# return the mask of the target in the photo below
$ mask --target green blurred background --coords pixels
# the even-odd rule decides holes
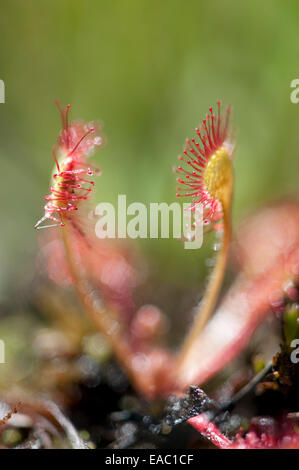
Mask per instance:
[[[0,10],[1,78],[6,84],[6,104],[0,104],[0,139],[1,179],[0,293],[2,300],[10,291],[9,287],[30,275],[33,268],[38,236],[33,227],[42,214],[52,166],[51,149],[56,140],[60,125],[59,115],[54,104],[56,98],[72,105],[71,118],[98,119],[103,123],[108,144],[93,158],[104,173],[97,182],[96,200],[116,202],[118,193],[127,195],[128,203],[135,201],[145,202],[175,201],[175,179],[172,168],[187,136],[191,136],[210,105],[220,99],[234,106],[234,122],[237,138],[234,220],[235,224],[247,212],[283,195],[296,193],[298,189],[299,121],[299,106],[290,102],[290,81],[299,76],[299,5],[298,1],[254,0],[240,2],[235,0],[170,0],[164,1],[122,0],[103,1],[89,0],[2,0]],[[206,250],[186,251],[177,240],[148,241],[137,242],[148,260],[157,279],[171,281],[174,285],[190,283],[195,286],[203,273]]]

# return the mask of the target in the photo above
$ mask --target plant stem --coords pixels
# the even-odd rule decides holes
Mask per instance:
[[[103,305],[94,298],[94,289],[84,274],[81,260],[76,259],[72,245],[72,229],[70,221],[68,220],[62,230],[62,237],[65,249],[67,259],[74,283],[75,288],[79,299],[84,309],[94,323],[107,339],[112,348],[117,360],[126,372],[135,388],[140,391],[143,395],[147,395],[145,388],[146,382],[145,378],[146,372],[144,375],[135,371],[133,367],[133,360],[136,355],[136,351],[133,351],[128,338],[119,322],[115,317],[112,312],[108,312]]]
[[[213,416],[213,419],[222,413],[226,411],[231,412],[236,405],[246,396],[255,389],[255,388],[264,378],[267,375],[271,372],[272,368],[272,359],[262,370],[251,379],[249,383],[248,383],[242,388],[231,398],[219,408]]]
[[[195,428],[199,432],[208,439],[216,446],[222,449],[229,448],[232,443],[226,436],[224,436],[214,423],[209,420],[204,413],[199,414],[199,415],[189,418],[187,422]]]
[[[223,281],[229,250],[231,235],[230,206],[230,203],[225,205],[223,211],[223,234],[221,250],[218,255],[216,264],[203,299],[201,303],[197,308],[195,314],[194,321],[189,333],[186,338],[180,351],[177,358],[176,368],[176,372],[180,377],[180,371],[183,371],[193,352],[196,342],[214,310],[220,289]]]

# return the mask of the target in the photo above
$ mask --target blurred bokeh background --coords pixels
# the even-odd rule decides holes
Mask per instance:
[[[116,202],[118,194],[127,194],[128,203],[135,201],[145,202],[175,201],[175,178],[172,168],[187,136],[191,136],[210,105],[220,99],[233,105],[237,144],[235,168],[236,180],[234,207],[234,223],[251,210],[298,190],[299,120],[299,107],[290,101],[290,82],[298,76],[299,40],[299,4],[295,1],[282,2],[274,0],[238,2],[234,0],[187,1],[175,0],[159,1],[45,0],[1,1],[0,26],[0,71],[6,87],[6,103],[0,105],[1,212],[0,263],[0,300],[5,300],[16,286],[32,275],[38,235],[32,228],[43,212],[44,196],[48,190],[50,173],[53,165],[51,151],[61,125],[54,100],[59,98],[63,104],[72,103],[71,117],[102,121],[107,144],[94,158],[104,174],[97,181],[96,201]],[[206,249],[187,252],[177,240],[144,240],[136,241],[160,283],[166,280],[174,285],[196,286],[205,272]]]

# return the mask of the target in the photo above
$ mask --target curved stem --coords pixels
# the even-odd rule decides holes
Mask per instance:
[[[216,264],[203,299],[201,303],[197,308],[193,324],[188,334],[178,355],[176,367],[176,372],[180,377],[180,371],[184,370],[187,362],[189,362],[189,358],[192,354],[198,338],[214,310],[220,289],[223,281],[230,243],[231,235],[230,207],[230,203],[223,208],[223,221],[224,229],[221,250],[218,255]]]
[[[148,377],[135,371],[133,365],[133,360],[136,353],[133,351],[129,341],[119,322],[111,312],[106,311],[101,302],[94,298],[94,290],[86,278],[82,270],[82,266],[80,262],[74,255],[72,247],[72,236],[71,232],[70,221],[68,221],[62,229],[62,237],[69,267],[74,281],[74,285],[79,299],[86,312],[94,323],[107,339],[113,350],[119,364],[123,367],[132,383],[143,395],[147,396]]]
[[[198,415],[188,419],[187,422],[195,428],[199,432],[209,440],[217,447],[223,449],[229,448],[232,443],[226,436],[224,436],[214,423],[209,420],[204,413]]]
[[[231,412],[238,403],[240,401],[256,388],[255,387],[264,379],[264,377],[271,372],[273,364],[272,365],[272,360],[257,374],[242,388],[232,397],[218,408],[213,415],[213,420],[222,413],[226,411]]]

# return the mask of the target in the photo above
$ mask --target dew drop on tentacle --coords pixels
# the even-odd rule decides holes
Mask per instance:
[[[200,141],[193,139],[186,139],[183,155],[179,155],[178,159],[183,163],[174,170],[181,176],[176,180],[181,187],[177,188],[177,192],[176,197],[191,197],[194,204],[202,204],[204,209],[203,220],[205,225],[218,220],[222,217],[223,207],[223,203],[229,199],[232,185],[232,176],[231,159],[233,147],[229,140],[229,128],[230,108],[228,107],[222,115],[221,110],[221,102],[217,101],[217,111],[214,115],[212,106],[199,128],[194,129]]]
[[[59,134],[57,142],[53,150],[53,158],[55,162],[55,171],[52,177],[52,183],[50,187],[50,194],[45,197],[47,203],[45,207],[45,214],[36,225],[35,228],[45,228],[41,224],[48,220],[58,222],[50,226],[64,225],[60,214],[64,213],[77,211],[80,201],[86,200],[94,187],[95,182],[85,178],[84,175],[88,177],[101,174],[100,170],[91,168],[93,167],[89,163],[89,157],[96,147],[102,144],[103,140],[98,133],[98,126],[94,123],[86,123],[82,121],[76,121],[69,123],[68,114],[69,116],[70,105],[62,108],[59,102],[55,101],[61,115],[62,125],[62,129]],[[95,134],[93,138],[88,136]]]

